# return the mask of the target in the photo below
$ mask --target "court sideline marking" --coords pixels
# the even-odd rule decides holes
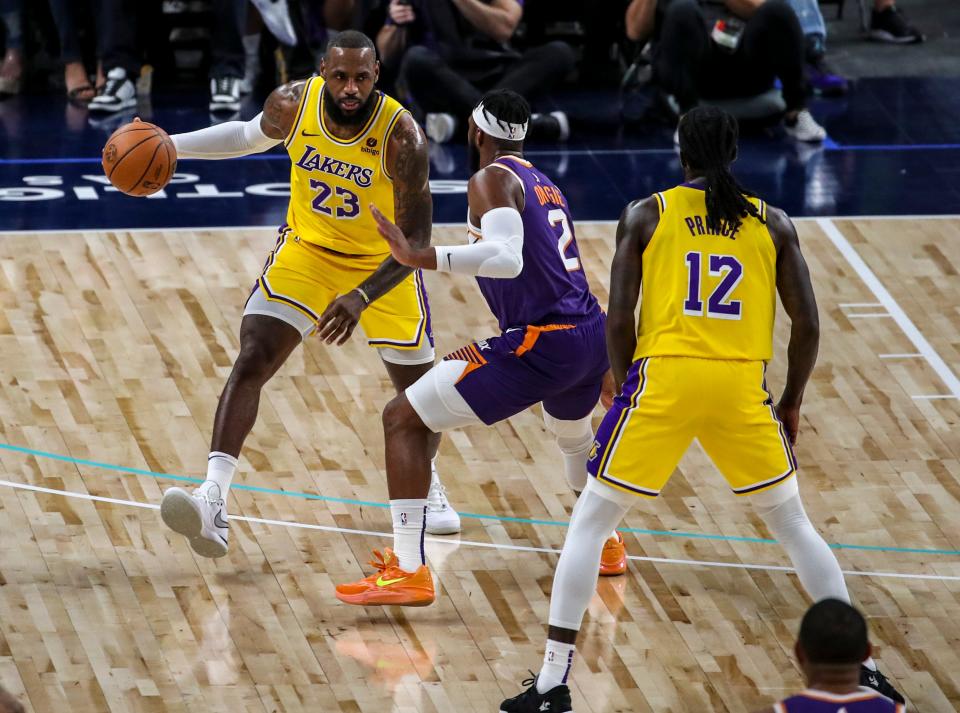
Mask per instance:
[[[792,567],[746,563],[736,563],[700,560],[653,557],[627,555],[629,560],[665,564],[781,572],[796,572]],[[100,496],[0,480],[0,486],[78,499],[153,510],[159,510],[160,506],[155,504]],[[393,538],[393,533],[355,529],[279,520],[231,515],[228,519],[255,524],[331,532],[349,535],[360,535]],[[441,544],[535,553],[560,554],[561,549],[451,539],[425,536],[425,541]],[[960,576],[893,572],[844,570],[843,575],[935,581],[960,581]]]
[[[874,273],[830,218],[820,218],[815,221],[837,249],[903,332],[947,387],[949,394],[941,395],[914,396],[915,399],[946,398],[960,398],[960,382],[949,367],[910,319]]]

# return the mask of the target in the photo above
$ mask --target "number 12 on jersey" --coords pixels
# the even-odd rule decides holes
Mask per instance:
[[[742,308],[741,300],[731,300],[732,294],[743,278],[743,266],[734,256],[713,254],[705,255],[696,251],[686,253],[685,259],[688,272],[688,283],[687,296],[683,304],[684,315],[718,319],[741,320]],[[709,276],[722,278],[708,297],[705,315],[702,297],[702,270],[704,257],[708,258]]]

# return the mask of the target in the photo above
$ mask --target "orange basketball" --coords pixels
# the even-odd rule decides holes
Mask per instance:
[[[168,184],[176,169],[176,151],[167,133],[157,126],[138,119],[121,127],[110,136],[102,152],[102,166],[105,174],[113,185],[123,193],[133,196],[147,196],[157,192]]]

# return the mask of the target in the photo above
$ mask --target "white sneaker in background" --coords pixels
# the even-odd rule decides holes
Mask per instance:
[[[89,105],[89,110],[93,112],[114,113],[135,106],[137,102],[137,94],[135,85],[127,76],[126,72],[123,68],[115,67],[108,72],[103,92],[92,99]]]
[[[784,123],[784,127],[787,134],[798,141],[805,142],[823,142],[827,135],[826,130],[816,122],[808,110],[804,109],[799,112],[796,120],[792,125],[786,122]]]
[[[447,143],[452,139],[456,128],[456,119],[453,115],[446,113],[427,113],[425,120],[425,133],[431,140],[437,143]]]
[[[241,82],[240,78],[226,77],[210,79],[210,96],[209,111],[214,112],[235,112],[240,110]]]
[[[163,521],[172,530],[188,538],[193,550],[200,556],[214,558],[226,555],[228,548],[228,530],[227,513],[224,500],[203,495],[198,490],[191,493],[179,487],[171,487],[164,493],[160,510]]]

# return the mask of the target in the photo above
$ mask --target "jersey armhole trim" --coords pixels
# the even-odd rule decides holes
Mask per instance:
[[[489,166],[499,168],[507,172],[513,176],[519,183],[523,194],[525,199],[525,185],[523,181],[515,171],[509,167],[505,165],[496,162],[492,162]]]
[[[308,103],[308,99],[313,83],[313,78],[309,78],[306,82],[297,112],[296,119],[290,133],[284,140],[284,146],[288,147],[293,140],[301,124],[305,109]]]
[[[654,194],[658,204],[659,212],[662,217],[666,209],[666,200],[664,194],[660,192]]]
[[[390,138],[395,127],[404,113],[409,113],[404,107],[400,106],[396,110],[387,125],[384,135],[382,152],[381,157],[381,169],[383,174],[388,180],[393,181],[393,177],[389,172],[387,168],[387,162],[386,158],[389,145]]]

